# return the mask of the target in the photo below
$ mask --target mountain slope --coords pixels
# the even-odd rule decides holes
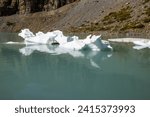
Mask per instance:
[[[41,12],[32,14],[24,15],[15,15],[11,16],[3,17],[0,18],[0,31],[10,31],[17,32],[21,30],[19,29],[26,28],[30,28],[31,30],[36,32],[40,30],[43,31],[48,31],[58,29],[71,32],[77,32],[106,31],[124,31],[128,30],[137,31],[144,31],[149,32],[150,28],[150,0],[79,0],[71,4],[66,5],[56,10],[51,11],[47,12]]]

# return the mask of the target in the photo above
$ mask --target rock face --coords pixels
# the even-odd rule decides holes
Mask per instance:
[[[5,16],[14,14],[18,13],[21,14],[25,14],[41,11],[48,11],[54,9],[56,9],[67,4],[76,1],[74,0],[0,0],[0,16]]]

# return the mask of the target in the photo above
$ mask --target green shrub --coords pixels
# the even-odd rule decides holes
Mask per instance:
[[[150,16],[150,7],[146,9],[145,12],[146,15]]]
[[[140,28],[138,29],[143,28],[146,26],[139,22],[129,22],[131,23],[127,23],[120,29],[123,30],[131,29],[135,29]]]
[[[144,24],[145,23],[149,23],[150,21],[150,17],[147,17],[143,19]]]
[[[150,0],[143,0],[143,2],[141,3],[145,4],[149,2],[150,2]]]
[[[130,18],[131,18],[131,14],[132,10],[131,12],[131,7],[127,6],[129,7],[123,8],[119,11],[117,12],[112,12],[108,14],[108,15],[104,17],[102,21],[106,24],[110,24],[116,21],[119,22],[126,20]]]

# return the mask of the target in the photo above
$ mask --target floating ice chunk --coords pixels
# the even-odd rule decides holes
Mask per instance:
[[[87,47],[84,47],[92,50],[95,51],[100,51],[101,49],[96,45],[92,43],[85,46]]]
[[[20,36],[25,39],[30,37],[34,37],[35,35],[28,29],[24,29],[20,31],[22,32],[18,34]]]
[[[53,39],[61,45],[67,43],[67,41],[68,37],[62,35],[58,35]]]
[[[34,35],[29,29],[25,29],[20,32],[22,33],[19,33],[19,36],[23,37],[25,42],[27,45],[34,44],[34,43],[37,44],[51,44],[58,43],[61,48],[64,48],[72,50],[80,50],[84,48],[88,48],[94,51],[100,51],[101,49],[110,48],[112,49],[110,45],[108,44],[103,43],[100,38],[100,35],[96,36],[97,35],[89,35],[84,39],[79,39],[79,37],[75,36],[71,37],[67,36],[65,36],[62,34],[64,33],[58,30],[51,32],[46,33],[40,32],[36,33],[36,35]]]
[[[136,45],[142,46],[146,46],[148,44],[143,42],[143,41],[134,41],[132,42]]]
[[[91,36],[93,35],[88,35],[85,39],[81,40],[80,41],[86,44],[90,44],[91,42]]]
[[[95,51],[100,51],[103,47],[102,48],[103,44],[100,38],[100,36],[97,36],[93,35],[91,38],[91,42],[93,43],[89,44],[90,48]]]
[[[72,50],[81,50],[85,45],[85,43],[75,40],[74,41],[68,42],[64,44],[59,45],[60,47]]]
[[[49,32],[45,34],[42,32],[35,33],[37,34],[35,36],[29,29],[25,29],[20,31],[22,32],[18,34],[20,36],[25,39],[23,40],[27,43],[26,44],[30,43],[29,44],[33,43],[38,44],[49,44],[53,43],[55,37],[57,36],[58,30],[56,34],[56,31],[55,33],[51,32]]]
[[[140,41],[134,41],[132,42],[136,45],[132,48],[135,49],[140,50],[146,48],[150,48],[150,41],[146,40],[148,41],[142,40]]]
[[[148,39],[140,38],[116,38],[112,39],[108,39],[108,41],[112,42],[116,42],[127,43],[133,43],[133,41],[142,41],[140,40],[144,41],[148,41]]]
[[[36,36],[40,36],[45,34],[44,33],[40,31],[37,33],[36,32]]]
[[[77,42],[79,39],[79,37],[75,36],[70,37],[74,40],[72,41],[76,40]]]
[[[87,46],[85,47],[89,48],[94,51],[98,51],[103,50],[108,48],[112,50],[112,48],[109,43],[110,42],[102,40],[101,41],[100,36],[95,36],[94,34],[91,38],[91,40],[90,38],[88,42],[86,39],[86,44]],[[106,44],[106,42],[107,42],[107,43]]]
[[[97,41],[98,40],[100,40],[101,35],[98,36],[94,35],[91,37],[91,43],[93,43]]]
[[[139,38],[117,38],[115,39],[107,39],[110,41],[115,42],[119,42],[132,43],[136,45],[133,47],[133,49],[137,49],[138,50],[146,48],[150,48],[150,40],[149,39]]]
[[[26,38],[25,42],[26,40],[26,44],[28,44],[28,42],[31,43],[43,44],[47,44],[48,40],[46,39],[41,41],[41,38],[38,36],[34,37],[32,37]],[[43,37],[43,36],[42,35],[42,37]]]
[[[52,44],[53,43],[56,36],[55,34],[51,33],[47,33],[45,34],[40,32],[36,34],[36,36],[25,38],[26,43],[28,44],[29,41],[29,43],[42,44]]]

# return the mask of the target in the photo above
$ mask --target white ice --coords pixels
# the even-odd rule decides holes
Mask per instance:
[[[23,38],[25,43],[27,44],[25,45],[32,44],[51,44],[58,43],[61,48],[63,48],[71,50],[81,50],[85,48],[88,48],[94,51],[100,51],[102,49],[108,48],[112,49],[112,46],[111,48],[110,44],[103,43],[103,42],[100,37],[100,35],[98,36],[94,35],[90,35],[88,36],[84,39],[79,39],[79,37],[75,36],[69,37],[71,36],[64,36],[64,35],[61,31],[57,30],[52,32],[42,33],[44,32],[39,32],[34,35],[29,29],[23,29],[18,35],[22,37]]]
[[[96,36],[97,35],[89,35],[84,39],[79,39],[79,37],[77,36],[65,36],[62,32],[58,30],[52,32],[42,33],[44,32],[39,32],[35,34],[34,34],[28,29],[23,29],[18,35],[22,37],[24,40],[24,42],[8,42],[5,44],[26,44],[24,48],[19,49],[19,52],[26,56],[32,55],[31,54],[35,51],[43,52],[45,53],[49,53],[52,55],[68,54],[75,58],[83,58],[88,59],[93,67],[101,69],[100,68],[100,67],[92,58],[98,54],[100,50],[110,48],[108,49],[113,50],[108,41],[101,40],[100,35]],[[109,59],[109,55],[105,57]],[[57,45],[53,45],[56,44],[57,42]],[[88,51],[83,51],[86,50]]]
[[[146,48],[150,48],[150,40],[148,41],[140,40],[142,41],[133,41],[133,42],[135,45],[133,48],[138,50]]]
[[[133,50],[134,49],[140,50],[146,48],[150,48],[150,39],[138,38],[119,38],[115,39],[108,39],[109,41],[116,42],[123,42],[128,43],[132,43],[136,46],[133,46]]]

